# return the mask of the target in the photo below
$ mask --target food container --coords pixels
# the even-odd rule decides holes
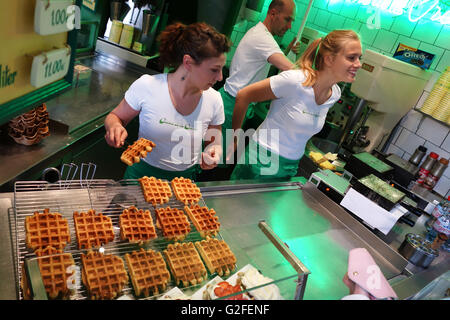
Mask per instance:
[[[431,248],[431,243],[427,241],[419,235],[410,233],[405,236],[405,239],[398,249],[399,253],[403,256],[410,262],[415,265],[426,269],[439,254],[437,250]]]
[[[396,189],[386,182],[376,176],[372,174],[357,180],[352,180],[352,185],[354,189],[386,210],[389,211],[399,202],[405,197],[404,193]]]
[[[123,23],[117,20],[113,20],[111,28],[110,33],[108,40],[110,41],[118,44],[120,39],[123,27]]]
[[[127,25],[127,24],[123,26],[123,29],[120,38],[119,45],[126,48],[131,48],[132,42],[133,42],[134,28],[132,25]]]

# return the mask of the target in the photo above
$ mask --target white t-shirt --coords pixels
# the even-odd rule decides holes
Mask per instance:
[[[292,160],[296,160],[302,157],[307,142],[312,136],[320,131],[324,124],[328,110],[341,97],[341,91],[338,85],[333,85],[331,97],[324,103],[318,106],[315,100],[315,95],[312,87],[306,87],[302,85],[305,79],[304,71],[300,70],[288,70],[274,76],[270,77],[270,84],[272,91],[277,98],[271,102],[270,108],[266,118],[252,137],[252,138],[265,148],[280,155],[285,158]]]
[[[248,85],[264,79],[267,77],[270,66],[267,60],[273,53],[283,53],[270,32],[262,22],[258,22],[254,27],[250,28],[241,40],[234,54],[230,68],[230,74],[224,86],[225,91],[234,97],[236,97],[238,91]]]
[[[198,105],[190,115],[181,115],[175,108],[170,97],[166,73],[151,76],[146,74],[142,76],[132,84],[125,94],[125,100],[135,110],[140,112],[139,119],[139,138],[145,138],[153,141],[157,145],[144,160],[149,164],[164,170],[173,171],[182,171],[187,169],[200,161],[202,149],[202,142],[209,125],[220,125],[225,121],[223,103],[220,93],[211,88],[203,92]]]

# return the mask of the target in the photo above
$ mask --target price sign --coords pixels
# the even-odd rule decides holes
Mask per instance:
[[[36,0],[35,14],[34,19],[34,26],[35,32],[41,35],[48,35],[71,31],[74,27],[75,10],[73,8],[74,0]]]
[[[31,84],[35,87],[41,87],[62,78],[67,74],[70,62],[70,52],[68,48],[63,48],[61,49],[56,49],[34,57],[33,59],[31,71]]]

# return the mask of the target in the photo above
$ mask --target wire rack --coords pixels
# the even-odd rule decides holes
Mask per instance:
[[[20,299],[24,299],[23,292],[20,285],[23,274],[22,265],[26,259],[33,259],[37,256],[26,246],[25,223],[25,218],[37,211],[42,212],[45,208],[49,208],[51,212],[58,212],[68,220],[71,238],[71,242],[65,247],[64,252],[71,253],[77,266],[81,269],[81,254],[89,251],[78,249],[73,218],[73,211],[81,212],[94,209],[96,213],[100,212],[111,218],[115,235],[114,241],[103,246],[104,254],[114,254],[124,259],[124,255],[140,248],[163,251],[171,241],[165,240],[160,229],[156,229],[158,238],[144,244],[133,244],[120,239],[119,217],[123,210],[133,205],[139,209],[150,210],[154,222],[156,222],[155,208],[145,201],[141,187],[138,180],[122,180],[117,182],[112,180],[81,180],[66,180],[50,183],[40,181],[16,182],[14,192],[14,219],[12,228],[15,246],[15,255],[17,282],[17,290]],[[87,291],[81,281],[77,281],[78,285],[71,299],[88,299]],[[194,242],[202,239],[195,227],[190,220],[191,231],[182,242]],[[170,206],[183,210],[184,204],[172,196],[169,202],[158,207]],[[135,295],[130,280],[121,294]],[[184,291],[193,291],[202,285],[183,288]],[[167,286],[166,292],[177,285],[173,280]],[[203,198],[198,203],[202,206],[207,206]],[[219,232],[216,238],[223,239]],[[215,275],[208,274],[211,280]],[[149,297],[155,300],[158,296]]]

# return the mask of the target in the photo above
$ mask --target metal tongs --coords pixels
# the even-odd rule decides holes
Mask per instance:
[[[61,172],[60,188],[64,189],[68,189],[73,180],[75,182],[75,177],[77,173],[79,167],[74,162],[69,164],[63,164]],[[95,176],[96,169],[96,165],[90,162],[89,164],[83,163],[81,164],[80,177],[80,185],[81,187],[85,186],[87,189]]]

